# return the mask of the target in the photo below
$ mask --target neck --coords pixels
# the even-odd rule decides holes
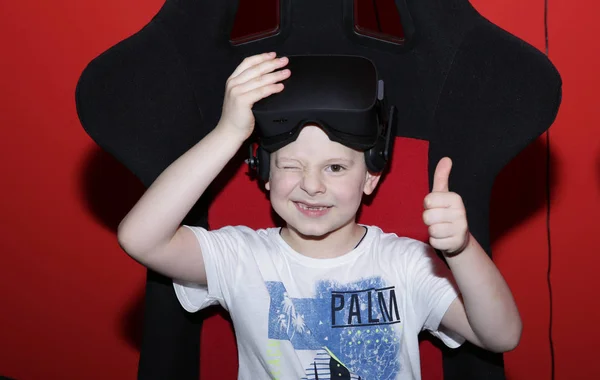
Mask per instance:
[[[362,239],[366,232],[365,228],[359,225],[354,221],[353,221],[325,235],[319,236],[306,236],[288,225],[282,229],[281,236],[288,245],[297,252],[308,257],[320,259],[326,259],[340,257],[353,250]]]

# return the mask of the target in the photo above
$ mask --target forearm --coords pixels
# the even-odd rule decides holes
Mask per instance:
[[[491,349],[503,350],[516,344],[519,340],[522,328],[520,316],[510,290],[501,274],[493,262],[481,247],[473,236],[470,236],[468,244],[464,251],[457,255],[446,259],[461,292],[468,321],[474,333],[483,344]]]
[[[217,127],[164,170],[147,190],[121,222],[118,229],[119,243],[129,252],[147,252],[160,245],[167,242],[172,238],[186,215],[211,183],[237,151],[245,139],[225,128]]]

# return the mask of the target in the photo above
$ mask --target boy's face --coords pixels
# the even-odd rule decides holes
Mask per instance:
[[[270,178],[265,187],[270,191],[270,198],[273,209],[285,220],[289,228],[303,235],[318,237],[339,229],[355,221],[356,213],[361,203],[363,193],[368,195],[374,191],[380,175],[373,175],[367,171],[363,152],[356,151],[336,142],[331,141],[321,129],[311,124],[303,128],[296,141],[291,143],[271,154],[270,167]]]

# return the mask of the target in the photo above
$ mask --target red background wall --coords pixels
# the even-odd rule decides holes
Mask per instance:
[[[0,374],[20,379],[66,379],[135,378],[138,353],[145,270],[119,250],[115,235],[116,225],[144,190],[136,179],[110,157],[99,150],[81,128],[75,112],[74,93],[76,82],[85,65],[101,52],[140,29],[162,5],[162,0],[53,1],[24,0],[0,3],[0,118],[2,176],[0,262]],[[562,108],[551,130],[551,233],[552,245],[553,335],[557,379],[600,379],[598,319],[600,315],[596,294],[599,285],[596,229],[600,212],[600,151],[598,98],[600,58],[597,46],[599,4],[591,0],[550,0],[550,56],[565,80]],[[511,286],[525,322],[521,346],[505,355],[508,379],[550,379],[548,259],[545,196],[545,143],[544,136],[521,153],[500,175],[494,188],[491,225],[495,260]],[[542,0],[473,0],[475,7],[492,21],[542,50],[544,45]],[[229,331],[221,316],[213,316],[205,325],[203,340],[212,339],[217,332]],[[425,378],[440,378],[438,367],[424,370]],[[203,366],[203,378],[209,378],[207,366]],[[241,173],[231,186],[245,179]]]

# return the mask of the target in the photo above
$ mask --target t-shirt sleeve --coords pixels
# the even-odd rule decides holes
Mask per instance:
[[[409,262],[407,266],[407,274],[411,288],[412,301],[418,318],[423,324],[422,330],[428,330],[432,335],[437,337],[446,345],[451,348],[459,347],[465,341],[463,337],[450,331],[441,331],[440,326],[441,320],[451,304],[460,294],[451,272],[442,259],[438,257],[434,249],[429,245],[419,242],[415,242],[414,249],[409,256]]]
[[[210,305],[219,304],[228,310],[228,302],[231,298],[231,292],[235,287],[237,279],[238,264],[241,251],[244,249],[244,227],[236,227],[228,226],[217,230],[209,231],[201,227],[184,225],[195,234],[201,249],[206,273],[207,285],[201,285],[173,279],[173,284],[176,296],[183,308],[189,312],[196,312]]]

